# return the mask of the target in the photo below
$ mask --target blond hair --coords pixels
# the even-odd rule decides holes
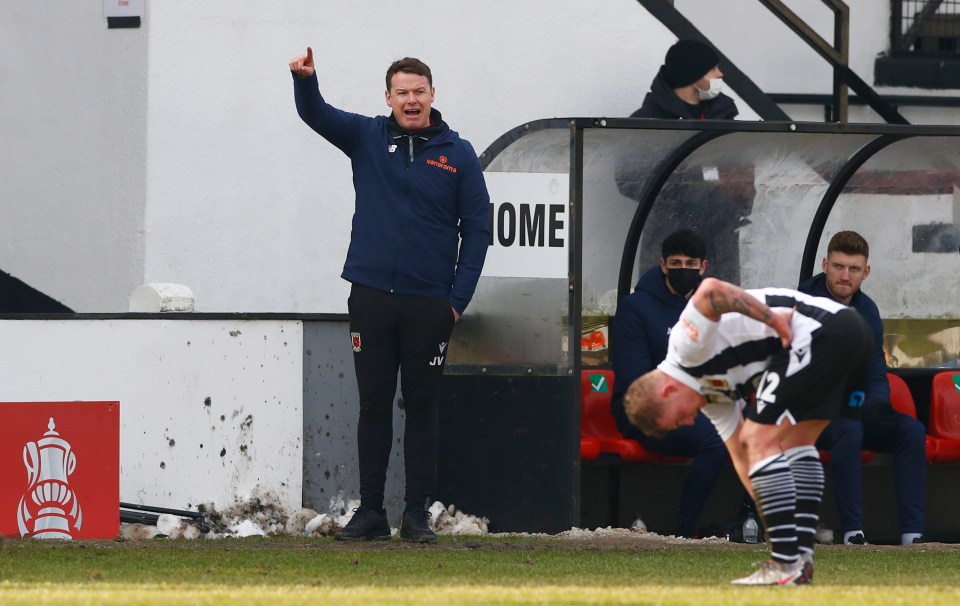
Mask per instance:
[[[631,383],[623,399],[623,404],[628,420],[645,434],[652,437],[662,437],[667,431],[659,426],[657,422],[664,412],[664,402],[657,395],[657,389],[664,377],[656,369],[641,376]]]

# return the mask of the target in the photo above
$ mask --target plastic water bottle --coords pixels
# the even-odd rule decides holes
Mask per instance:
[[[755,544],[758,542],[759,532],[759,527],[753,513],[748,513],[742,527],[742,535],[744,543]]]

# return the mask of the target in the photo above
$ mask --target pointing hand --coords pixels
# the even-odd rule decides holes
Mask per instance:
[[[289,63],[290,70],[299,78],[307,78],[315,73],[313,55],[311,47],[307,47],[307,51],[305,55],[300,55],[293,58]]]

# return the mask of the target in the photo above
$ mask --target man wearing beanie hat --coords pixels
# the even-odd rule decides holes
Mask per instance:
[[[748,223],[755,194],[753,167],[728,158],[714,158],[710,166],[695,166],[687,173],[675,173],[664,186],[647,218],[639,244],[638,263],[641,267],[655,265],[660,257],[660,244],[667,235],[681,228],[694,229],[705,238],[713,277],[736,284],[740,282],[739,228]],[[666,120],[733,120],[739,113],[733,98],[720,93],[723,74],[718,64],[720,55],[708,44],[694,40],[680,40],[671,46],[642,104],[630,117]],[[615,174],[618,188],[623,195],[636,199],[642,189],[637,185],[645,182],[645,164],[633,155],[648,153],[646,149],[633,151],[624,150]]]
[[[663,119],[733,119],[738,113],[735,103],[731,98],[719,92],[722,86],[722,73],[719,67],[719,57],[711,46],[695,40],[680,40],[668,49],[664,61],[640,109],[633,113],[631,117]]]

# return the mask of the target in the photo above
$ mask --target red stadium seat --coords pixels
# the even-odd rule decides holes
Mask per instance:
[[[937,450],[933,461],[939,463],[960,461],[960,371],[944,371],[936,374],[932,382],[930,406],[928,424],[929,440],[934,440]]]
[[[905,381],[900,377],[892,373],[887,373],[888,380],[890,387],[891,403],[894,409],[915,419],[917,418],[916,410],[916,406],[909,388]],[[937,439],[927,435],[926,440],[926,458],[928,462],[936,462],[940,447],[940,445]]]
[[[609,370],[583,370],[581,377],[581,460],[592,460],[604,453],[617,454],[623,461],[653,463],[668,462],[682,462],[687,459],[672,457],[667,457],[648,450],[634,440],[624,438],[620,433],[610,412],[610,406],[614,377],[614,373]],[[597,456],[592,456],[596,450]]]
[[[891,403],[894,409],[913,418],[917,419],[916,408],[913,398],[908,386],[902,378],[891,373],[887,373],[890,390]],[[870,463],[875,457],[874,451],[864,450],[860,454],[861,463]],[[936,450],[936,446],[931,444],[929,436],[927,439],[927,460],[932,462],[932,455]],[[823,463],[829,463],[831,459],[829,450],[820,450],[820,458]]]
[[[871,462],[875,457],[875,452],[868,450],[861,450],[860,457],[861,464],[865,464]],[[830,450],[819,450],[819,456],[822,463],[827,464],[831,462]]]
[[[913,418],[917,418],[915,402],[907,384],[901,377],[892,373],[886,373],[890,387],[891,404],[893,405],[894,409]]]
[[[600,455],[600,442],[593,438],[581,437],[580,444],[581,460],[589,461],[598,459]]]
[[[960,371],[944,371],[936,374],[932,380],[931,402],[929,423],[931,434],[938,437],[960,440]]]

